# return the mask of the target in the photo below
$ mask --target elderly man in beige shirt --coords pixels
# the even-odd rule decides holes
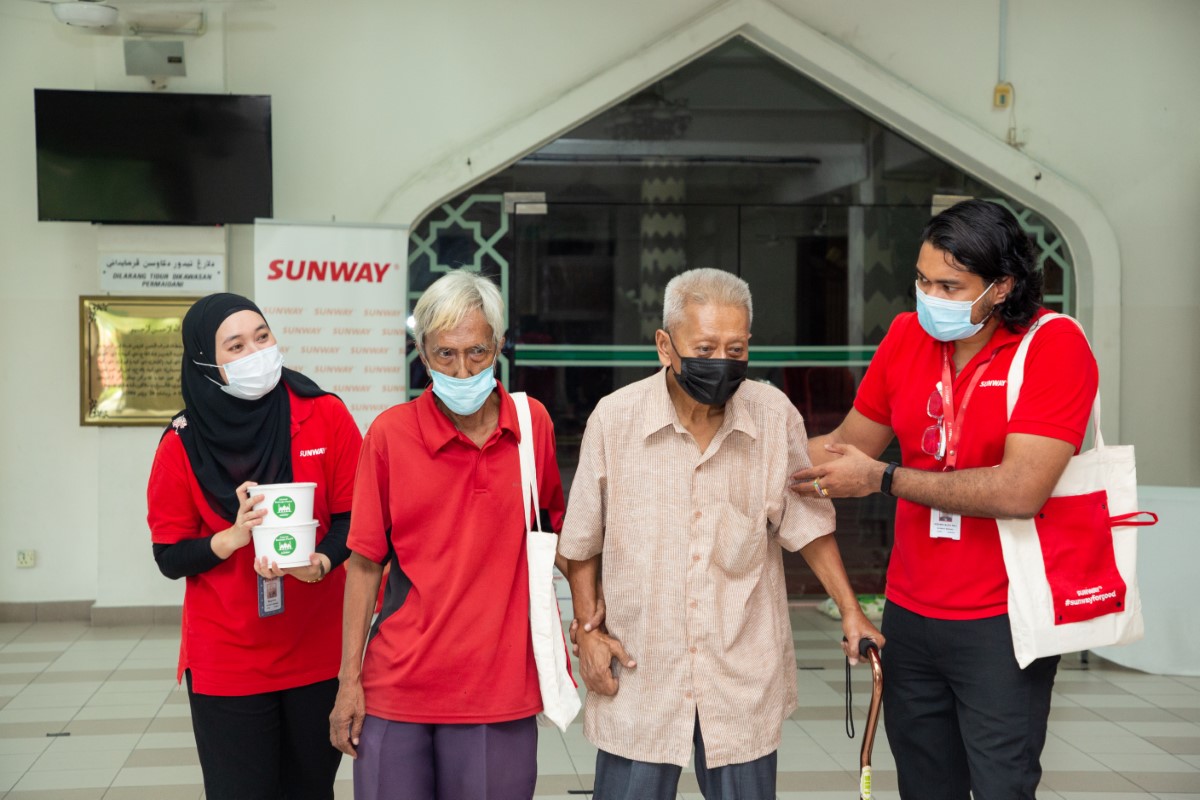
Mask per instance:
[[[797,707],[796,668],[780,548],[799,550],[842,611],[846,655],[855,657],[859,638],[884,639],[863,614],[852,591],[833,537],[834,513],[830,501],[787,492],[788,476],[809,464],[803,420],[784,394],[764,383],[745,382],[753,304],[747,283],[727,272],[699,268],[674,277],[666,287],[663,326],[655,335],[662,371],[604,397],[588,421],[558,550],[570,560],[569,577],[577,620],[593,620],[598,609],[601,557],[607,628],[578,631],[582,675],[589,690],[585,708],[585,735],[598,749],[594,800],[667,800],[675,797],[679,778],[695,747],[697,780],[706,800],[766,800],[775,798],[776,757],[783,720]]]

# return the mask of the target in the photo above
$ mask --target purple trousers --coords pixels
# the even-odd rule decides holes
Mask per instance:
[[[535,717],[500,723],[482,724],[426,724],[389,721],[368,715],[365,719],[353,768],[355,800],[531,800],[537,776],[537,730]]]

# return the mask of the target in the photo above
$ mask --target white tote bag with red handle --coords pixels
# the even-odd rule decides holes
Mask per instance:
[[[1137,528],[1156,523],[1157,516],[1138,510],[1134,447],[1104,445],[1100,424],[1101,409],[1098,389],[1092,412],[1094,447],[1071,458],[1045,506],[1030,520],[996,520],[1009,581],[1008,608],[1016,658],[1021,668],[1041,657],[1136,641],[1143,636],[1143,620],[1136,576]],[[1079,325],[1071,316],[1049,313],[1039,318],[1023,337],[1009,371],[1007,383],[1007,410],[1011,417],[1023,382],[1025,359],[1033,337],[1041,327],[1056,320]]]

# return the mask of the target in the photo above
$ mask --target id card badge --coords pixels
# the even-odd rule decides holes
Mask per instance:
[[[283,579],[279,578],[264,579],[261,575],[258,575],[258,612],[260,619],[282,613],[284,609],[284,602]]]
[[[930,538],[945,538],[955,540],[961,540],[961,516],[933,508],[930,509]]]

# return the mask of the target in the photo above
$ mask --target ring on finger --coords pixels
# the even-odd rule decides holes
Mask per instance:
[[[814,479],[812,483],[814,489],[819,496],[824,497],[828,497],[828,493],[820,484],[818,479]]]

